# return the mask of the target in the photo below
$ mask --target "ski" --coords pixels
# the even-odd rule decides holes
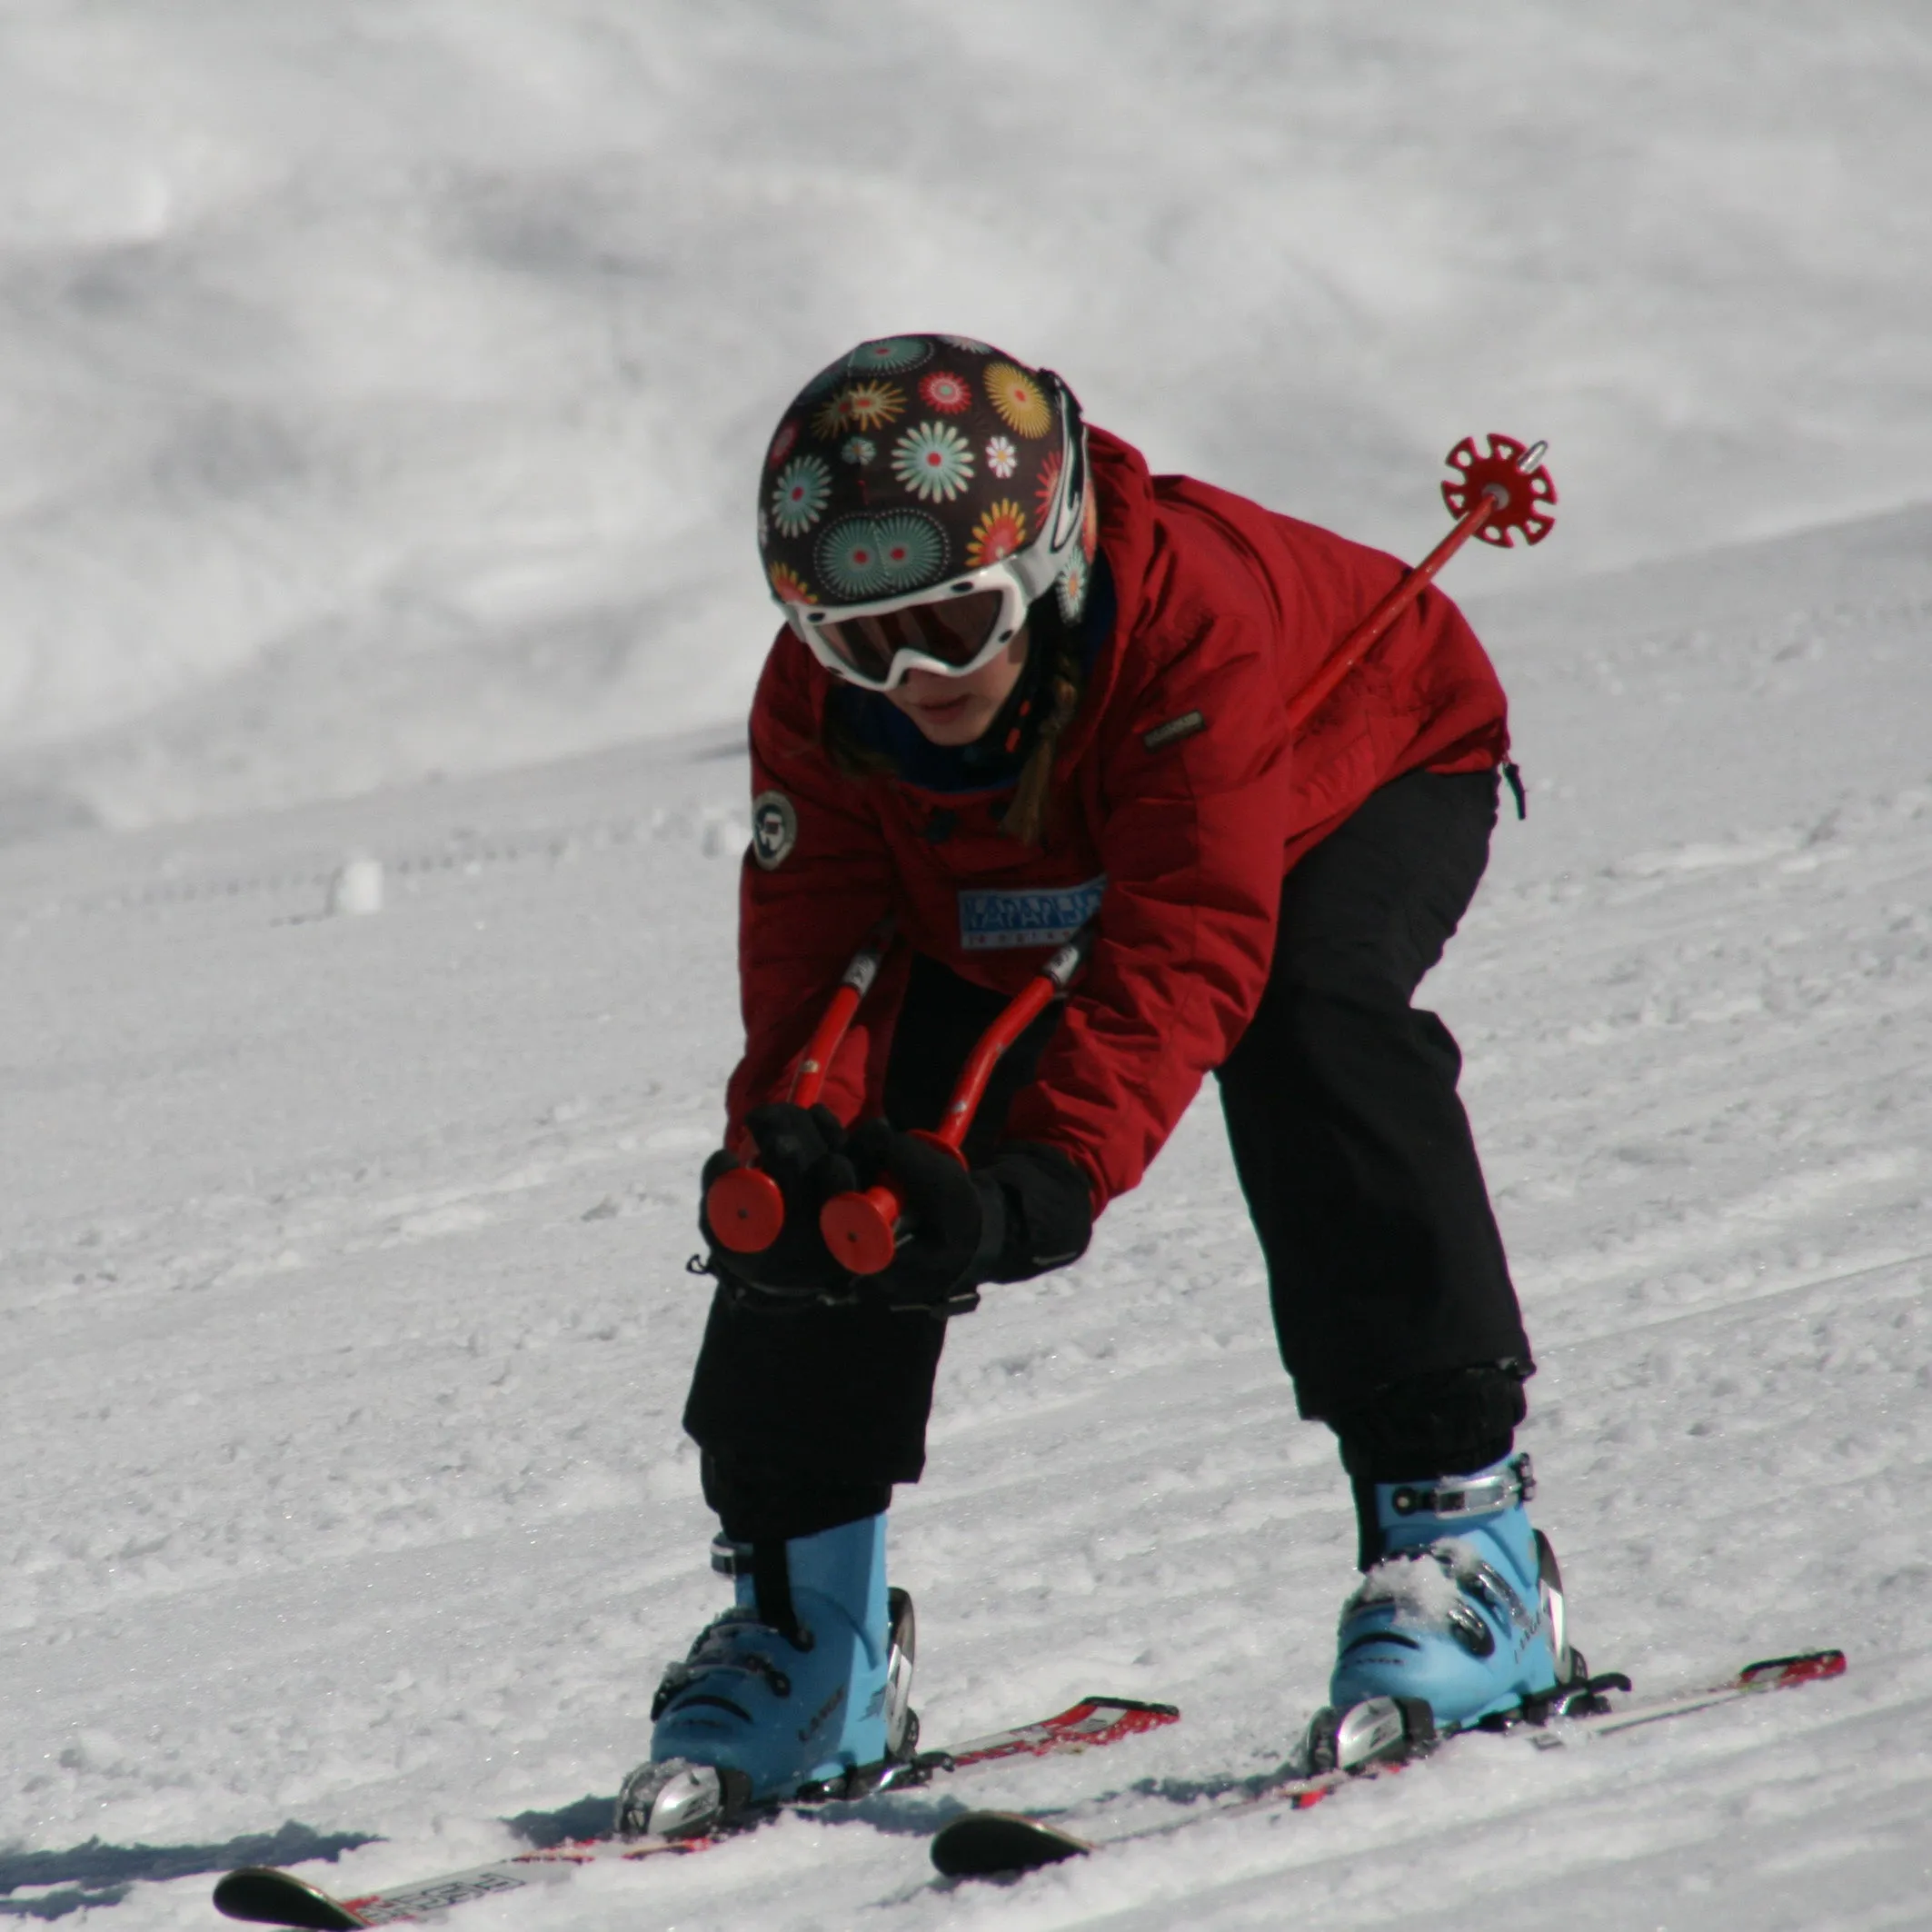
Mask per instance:
[[[295,1873],[250,1867],[228,1873],[214,1887],[214,1904],[227,1917],[258,1924],[328,1931],[421,1919],[469,1901],[566,1878],[582,1865],[607,1861],[635,1863],[704,1851],[785,1811],[814,1809],[817,1804],[765,1807],[722,1830],[702,1837],[593,1838],[512,1855],[476,1867],[383,1890],[338,1898]],[[917,1787],[940,1775],[952,1775],[1020,1757],[1043,1757],[1091,1750],[1174,1722],[1180,1715],[1174,1706],[1105,1697],[1088,1697],[1052,1717],[966,1741],[949,1749],[923,1752],[889,1770],[861,1795]]]
[[[1370,1763],[1359,1769],[1307,1773],[1295,1759],[1255,1778],[1236,1781],[1191,1800],[1185,1815],[1083,1838],[1046,1817],[977,1810],[952,1819],[935,1835],[930,1850],[934,1867],[946,1878],[1004,1878],[1115,1846],[1173,1834],[1206,1820],[1262,1812],[1309,1809],[1339,1789],[1402,1769],[1419,1757]],[[1847,1669],[1842,1651],[1829,1649],[1755,1662],[1718,1681],[1611,1704],[1601,1695],[1591,1700],[1596,1707],[1537,1726],[1519,1725],[1504,1730],[1543,1749],[1562,1748],[1648,1725],[1668,1721],[1759,1695],[1837,1678]],[[1455,1735],[1479,1733],[1489,1727],[1479,1726]]]

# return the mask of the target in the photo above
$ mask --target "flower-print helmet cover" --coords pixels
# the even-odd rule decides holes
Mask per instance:
[[[816,375],[788,408],[768,450],[762,480],[758,523],[762,559],[773,596],[781,603],[837,608],[906,600],[994,563],[1006,562],[1031,602],[1052,588],[1069,622],[1083,610],[1096,541],[1097,513],[1089,483],[1085,433],[1074,398],[1060,379],[969,337],[934,334],[893,336],[864,342]]]

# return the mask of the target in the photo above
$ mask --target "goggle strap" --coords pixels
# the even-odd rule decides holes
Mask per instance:
[[[1049,552],[1057,560],[1077,534],[1086,486],[1086,441],[1084,424],[1075,397],[1055,371],[1042,370],[1041,373],[1051,381],[1061,402],[1063,452],[1063,463],[1053,524],[1048,539]]]

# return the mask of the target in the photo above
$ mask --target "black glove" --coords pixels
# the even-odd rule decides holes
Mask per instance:
[[[827,1250],[819,1228],[819,1213],[826,1199],[857,1186],[856,1170],[843,1151],[846,1138],[843,1127],[829,1109],[779,1102],[753,1109],[744,1122],[759,1150],[756,1165],[777,1183],[784,1202],[783,1226],[776,1240],[762,1252],[740,1253],[717,1241],[703,1204],[716,1178],[744,1164],[724,1149],[711,1156],[702,1170],[700,1228],[711,1248],[710,1265],[714,1275],[786,1300],[810,1300],[846,1290],[851,1276]]]
[[[1094,1212],[1086,1176],[1070,1156],[1051,1145],[1009,1142],[989,1165],[969,1171],[951,1154],[874,1120],[853,1130],[844,1152],[866,1186],[887,1180],[904,1202],[910,1234],[887,1269],[870,1279],[897,1308],[924,1308],[939,1315],[966,1311],[977,1305],[977,1288],[984,1282],[1021,1280],[1079,1259],[1090,1241]]]

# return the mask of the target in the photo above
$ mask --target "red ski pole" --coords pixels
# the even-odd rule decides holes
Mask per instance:
[[[806,1109],[817,1102],[834,1056],[893,941],[891,920],[882,922],[850,961],[828,1006],[796,1066],[786,1098]],[[783,1196],[776,1181],[757,1166],[747,1164],[721,1174],[706,1193],[707,1222],[721,1245],[737,1253],[756,1253],[770,1248],[782,1231],[784,1217]]]
[[[1450,533],[1373,607],[1290,705],[1286,718],[1291,732],[1302,726],[1472,535],[1499,547],[1510,547],[1519,531],[1531,545],[1541,541],[1554,525],[1549,508],[1558,501],[1555,487],[1541,462],[1548,445],[1540,442],[1528,448],[1511,437],[1491,433],[1487,453],[1478,453],[1472,438],[1465,437],[1445,459],[1459,476],[1442,484],[1444,499],[1458,520]]]
[[[1052,955],[982,1036],[962,1071],[937,1130],[913,1130],[911,1137],[944,1150],[965,1166],[962,1146],[995,1065],[1037,1016],[1065,991],[1091,948],[1094,928],[1090,924]],[[875,1275],[890,1264],[905,1230],[903,1202],[889,1183],[881,1182],[861,1192],[850,1192],[832,1197],[821,1210],[820,1227],[829,1250],[855,1275]]]

